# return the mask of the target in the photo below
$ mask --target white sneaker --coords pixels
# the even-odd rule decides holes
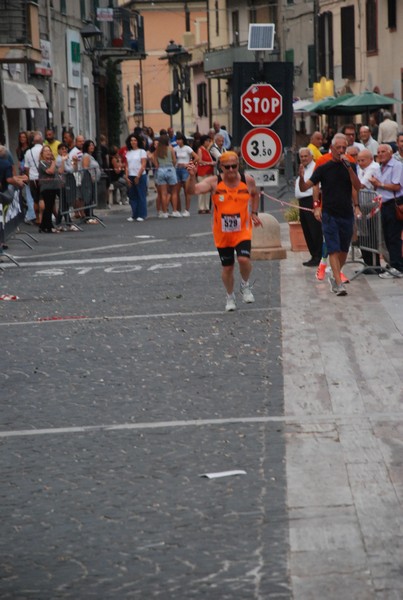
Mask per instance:
[[[190,217],[190,212],[187,210],[185,210],[183,211],[181,216],[184,217]]]
[[[249,283],[245,283],[247,284],[241,284],[241,290],[242,298],[244,303],[254,303],[255,299],[252,293]]]
[[[236,309],[235,295],[233,294],[229,295],[227,295],[225,310],[226,312],[235,311]]]
[[[138,222],[142,222],[145,220],[143,218],[139,217],[135,220]]]
[[[130,222],[134,222],[136,220],[132,217],[130,217],[126,219],[128,220],[126,221]]]
[[[171,217],[178,218],[182,217],[181,213],[178,211],[174,211],[171,213]]]
[[[160,212],[158,216],[158,218],[164,219],[168,218],[169,214],[168,216],[168,213]]]
[[[383,279],[388,279],[401,278],[403,277],[403,273],[396,269],[392,267],[386,269],[385,272],[379,274],[379,277]]]

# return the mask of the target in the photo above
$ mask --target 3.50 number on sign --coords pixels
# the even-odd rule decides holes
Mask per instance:
[[[272,156],[273,152],[273,147],[267,147],[266,139],[259,140],[255,139],[250,142],[251,148],[250,154],[255,158],[259,157],[263,157],[263,158]]]
[[[272,130],[264,128],[255,128],[247,133],[242,140],[241,149],[242,155],[247,164],[257,169],[261,169],[268,168],[275,165],[280,160],[282,149],[282,144],[278,135]]]

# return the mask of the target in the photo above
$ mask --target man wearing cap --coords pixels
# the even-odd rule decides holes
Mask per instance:
[[[251,303],[255,301],[249,281],[252,268],[250,256],[251,250],[252,226],[263,226],[258,214],[259,194],[253,177],[239,174],[239,157],[233,150],[222,153],[220,160],[220,174],[211,176],[198,183],[196,182],[197,166],[192,161],[188,166],[189,177],[186,183],[186,189],[189,194],[196,194],[211,193],[214,211],[213,216],[213,231],[214,239],[220,258],[222,266],[222,278],[227,294],[225,311],[234,311],[236,307],[234,288],[234,268],[236,251],[241,278],[241,293],[244,303]]]

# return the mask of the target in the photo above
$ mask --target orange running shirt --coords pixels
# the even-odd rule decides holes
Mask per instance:
[[[226,186],[219,176],[215,193],[211,196],[214,209],[213,216],[213,232],[216,248],[235,247],[241,242],[252,238],[252,224],[250,208],[250,194],[246,183],[242,178],[237,187],[234,188]]]

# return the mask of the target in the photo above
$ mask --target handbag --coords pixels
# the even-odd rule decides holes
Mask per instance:
[[[395,211],[396,219],[399,221],[403,221],[403,199],[399,198],[395,198]],[[402,203],[398,203],[399,200]]]

